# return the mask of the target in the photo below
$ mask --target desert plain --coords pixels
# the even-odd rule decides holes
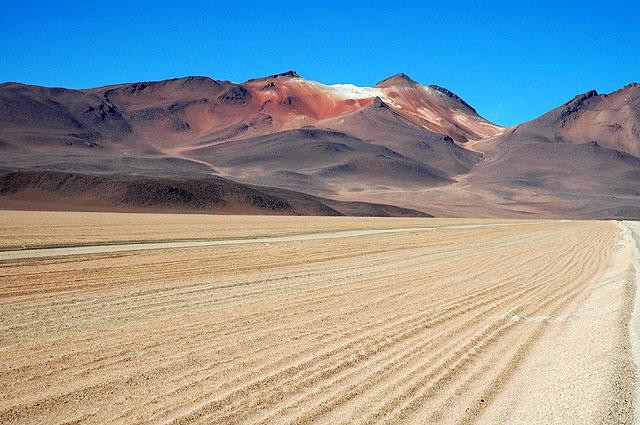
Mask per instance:
[[[105,423],[212,424],[337,424],[341,423],[552,424],[635,423],[638,416],[636,270],[638,263],[635,233],[640,227],[633,222],[603,221],[239,216],[1,211],[0,224],[0,423],[37,424]]]

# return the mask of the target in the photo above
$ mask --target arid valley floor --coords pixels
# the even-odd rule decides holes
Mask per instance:
[[[2,211],[0,221],[0,423],[37,424],[79,423],[238,424],[250,423],[305,424],[374,423],[551,424],[634,423],[636,418],[638,314],[635,310],[637,253],[633,222],[587,221],[231,216],[34,212]]]

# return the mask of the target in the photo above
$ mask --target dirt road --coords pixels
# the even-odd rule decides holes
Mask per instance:
[[[0,250],[0,261],[23,259],[45,258],[122,252],[201,247],[225,245],[236,245],[262,243],[268,243],[317,240],[388,234],[396,233],[421,232],[444,228],[461,229],[472,229],[486,227],[495,227],[517,225],[536,224],[536,222],[528,223],[502,223],[480,224],[464,224],[435,227],[426,226],[422,227],[383,229],[372,229],[314,233],[307,233],[285,236],[275,236],[255,238],[207,240],[152,242],[144,242],[124,244],[86,245],[51,248],[44,247],[32,249],[10,250]]]
[[[235,229],[250,221],[256,232],[230,235],[227,228],[201,222],[209,238],[254,239],[251,243],[201,246],[176,246],[155,250],[79,253],[50,258],[13,258],[0,264],[0,423],[279,423],[633,423],[636,373],[631,339],[635,292],[634,245],[630,228],[611,222],[509,222],[505,223],[412,221],[367,221],[325,222],[331,237],[307,237],[323,227],[320,219],[305,234],[303,226],[290,224],[285,232],[255,218],[235,217]],[[32,229],[29,218],[13,218],[11,246],[36,246],[35,238],[20,240],[20,227]],[[67,238],[94,246],[109,246],[108,232],[84,237],[84,231],[67,231]],[[172,244],[188,230],[151,238]],[[336,237],[335,232],[356,232],[349,237]]]

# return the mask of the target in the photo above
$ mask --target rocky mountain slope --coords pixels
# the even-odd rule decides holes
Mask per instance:
[[[482,148],[485,158],[473,171],[468,180],[476,186],[498,189],[510,193],[510,197],[522,199],[525,194],[533,201],[549,203],[549,210],[560,215],[595,217],[639,217],[640,207],[640,101],[640,85],[632,84],[610,94],[599,95],[594,90],[580,95],[534,120],[509,129],[499,136],[477,145]]]

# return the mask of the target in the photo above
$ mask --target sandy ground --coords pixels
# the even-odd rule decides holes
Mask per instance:
[[[95,245],[87,245],[58,247],[38,247],[30,249],[0,250],[0,261],[21,259],[50,258],[54,257],[139,251],[230,245],[301,241],[343,238],[386,234],[413,233],[445,229],[472,229],[486,227],[496,227],[518,225],[536,224],[540,222],[514,223],[492,223],[458,224],[402,228],[347,230],[334,232],[327,232],[301,233],[290,235],[257,237],[248,237],[240,239],[229,238],[206,240],[150,242],[140,241],[133,243],[120,244],[116,243],[106,243]]]
[[[163,220],[161,215],[114,215],[102,226],[91,226],[91,221],[108,215],[77,215],[64,232],[63,215],[41,213],[6,216],[2,211],[0,221],[13,227],[0,229],[12,238],[4,247],[83,243],[95,246],[111,242],[198,239],[243,239],[299,235],[292,239],[255,240],[250,243],[108,252],[0,261],[0,423],[231,423],[510,423],[634,423],[636,371],[632,341],[637,257],[632,224],[603,222],[488,222],[399,219],[357,219],[262,217],[225,217],[221,220],[188,215]],[[304,237],[322,231],[329,233],[323,239]],[[346,238],[338,232],[361,231]],[[368,232],[394,228],[398,232]]]
[[[446,225],[475,224],[495,223],[500,221],[492,219],[452,219],[341,217],[327,217],[243,216],[188,214],[101,213],[97,212],[0,211],[0,249],[24,248],[48,246],[86,245],[112,243],[163,241],[186,241],[207,239],[238,238],[303,234],[318,232],[326,232],[379,229],[390,229],[416,227],[436,227]]]

